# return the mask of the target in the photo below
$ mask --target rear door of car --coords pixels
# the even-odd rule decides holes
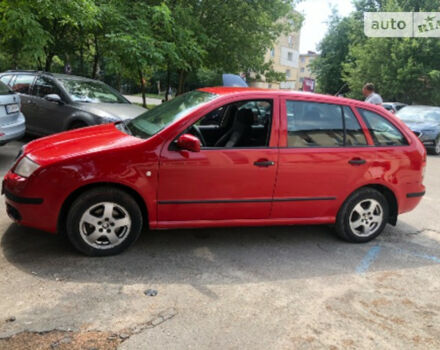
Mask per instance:
[[[37,108],[36,103],[30,92],[36,76],[35,74],[23,73],[16,73],[10,81],[9,84],[12,90],[20,94],[21,100],[21,110],[24,115],[26,119],[26,130],[32,133],[35,129],[35,125],[39,125],[36,120],[36,116]]]
[[[272,218],[287,218],[312,220],[316,222],[330,222],[346,197],[364,181],[364,177],[374,160],[374,154],[367,149],[371,146],[371,139],[366,132],[365,126],[361,124],[350,106],[309,99],[300,100],[287,97],[281,101],[281,124],[279,166],[273,201]]]

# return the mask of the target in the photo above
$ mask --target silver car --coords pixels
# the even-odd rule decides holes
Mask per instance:
[[[4,84],[0,82],[0,145],[3,145],[10,141],[21,138],[25,133],[25,119],[20,110],[20,99],[19,95],[15,93]]]

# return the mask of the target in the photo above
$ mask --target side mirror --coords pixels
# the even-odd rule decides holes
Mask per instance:
[[[61,104],[65,104],[64,103],[61,98],[58,94],[49,94],[44,96],[44,99],[50,102]]]
[[[200,152],[201,144],[199,139],[193,135],[189,134],[183,134],[178,138],[176,143],[177,147],[183,150],[187,150],[193,152]]]

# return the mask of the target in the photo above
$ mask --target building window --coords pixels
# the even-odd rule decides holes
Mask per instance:
[[[299,83],[303,83],[304,78],[302,76],[299,81],[301,82]]]
[[[273,47],[270,51],[270,56],[273,57],[275,56],[275,51]]]
[[[305,62],[305,58],[303,57],[301,57],[301,62],[304,63]]]
[[[300,71],[303,73],[305,71],[304,67],[303,69],[302,67]]]
[[[291,73],[290,69],[287,69],[286,72],[286,79],[289,79],[291,74]]]
[[[289,48],[292,48],[293,46],[293,38],[290,34],[288,37],[288,44]]]
[[[287,60],[289,61],[293,61],[293,53],[292,52],[288,52],[288,55]]]

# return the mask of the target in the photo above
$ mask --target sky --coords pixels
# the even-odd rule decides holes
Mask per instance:
[[[327,24],[325,23],[328,19],[331,13],[331,7],[335,7],[337,9],[340,16],[347,16],[350,12],[354,10],[351,0],[304,0],[297,5],[296,5],[295,9],[304,15],[305,17],[301,30],[300,45],[300,53],[305,53],[309,50],[313,51],[317,51],[317,46],[319,42],[324,36],[327,30]]]

